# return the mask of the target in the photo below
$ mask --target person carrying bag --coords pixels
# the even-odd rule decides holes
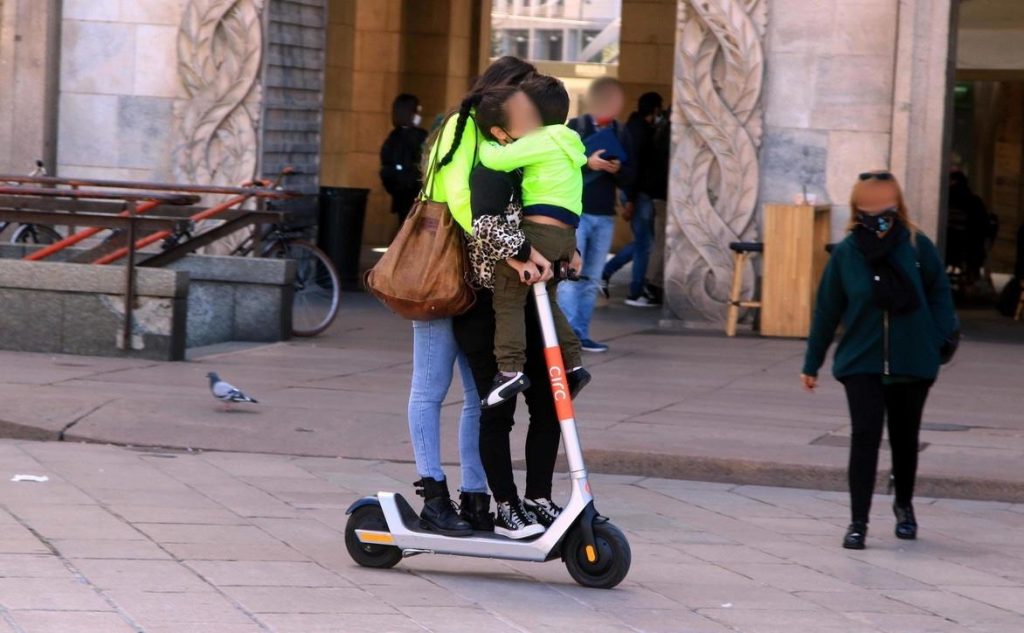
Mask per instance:
[[[433,193],[437,169],[436,146],[428,170],[429,175],[405,222],[381,259],[366,275],[366,287],[393,312],[406,319],[423,321],[456,316],[468,310],[474,304],[474,294],[466,279],[467,259],[462,229],[454,218],[447,203],[434,200]]]

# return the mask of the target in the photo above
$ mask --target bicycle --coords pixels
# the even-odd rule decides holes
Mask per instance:
[[[10,244],[22,244],[45,245],[56,243],[64,238],[51,226],[30,224],[18,224],[10,239]],[[42,161],[37,159],[34,170],[28,176],[33,177],[42,177],[48,174]],[[0,235],[13,223],[5,221],[0,223]]]
[[[328,328],[336,317],[341,295],[340,277],[334,264],[323,251],[305,239],[304,231],[274,223],[262,237],[260,256],[294,260],[296,264],[296,276],[294,286],[292,318],[292,335],[304,337],[315,336]],[[255,248],[255,235],[250,235],[230,253],[237,256],[249,256]]]

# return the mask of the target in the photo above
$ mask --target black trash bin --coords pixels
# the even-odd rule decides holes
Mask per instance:
[[[362,286],[360,278],[360,263],[362,239],[369,189],[355,188],[321,187],[320,196],[317,245],[324,251],[337,267],[343,289],[348,290],[360,290]]]

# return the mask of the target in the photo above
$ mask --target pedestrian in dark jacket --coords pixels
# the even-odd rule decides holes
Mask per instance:
[[[392,121],[394,127],[384,142],[380,154],[381,165],[380,176],[384,188],[392,197],[392,212],[403,222],[410,211],[420,191],[422,183],[421,162],[423,147],[427,137],[427,132],[419,127],[421,120],[421,106],[417,97],[410,94],[399,94],[392,104]]]
[[[851,418],[851,446],[848,471],[852,520],[842,544],[847,549],[864,549],[883,425],[887,421],[893,462],[892,471],[895,493],[896,537],[903,539],[916,539],[917,525],[912,506],[916,474],[920,423],[928,392],[939,371],[941,349],[957,328],[949,281],[936,247],[910,220],[899,185],[889,171],[863,173],[852,191],[849,235],[834,248],[819,287],[801,380],[807,390],[816,388],[818,370],[841,322],[844,332],[834,355],[833,374],[845,386]]]
[[[633,143],[634,155],[634,181],[624,192],[626,199],[623,216],[630,224],[634,240],[620,250],[613,259],[607,262],[602,273],[602,287],[607,297],[610,278],[628,262],[632,262],[632,276],[626,304],[635,307],[654,307],[658,305],[657,297],[645,291],[648,265],[652,249],[655,215],[655,199],[664,199],[662,183],[666,177],[659,173],[660,164],[655,135],[662,115],[663,99],[657,92],[647,92],[639,97],[637,110],[630,115],[625,127]]]
[[[587,92],[589,113],[570,120],[567,125],[578,133],[586,144],[588,137],[608,128],[613,129],[626,156],[617,156],[610,160],[601,157],[606,151],[598,148],[589,157],[584,168],[583,211],[576,235],[578,249],[582,255],[582,270],[579,282],[563,283],[558,292],[558,302],[581,343],[582,349],[589,352],[606,352],[609,346],[591,339],[589,328],[598,295],[603,268],[613,240],[616,210],[616,189],[626,190],[632,183],[635,171],[632,140],[627,130],[616,119],[621,113],[624,103],[624,94],[621,82],[611,77],[602,77],[593,81]]]

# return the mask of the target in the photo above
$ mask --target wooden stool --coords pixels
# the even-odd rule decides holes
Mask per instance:
[[[1015,316],[1015,320],[1020,321],[1024,316],[1024,280],[1020,280],[1021,288],[1021,292],[1016,311]]]
[[[761,308],[761,301],[740,301],[740,295],[742,290],[743,270],[747,258],[754,253],[763,253],[764,245],[760,242],[731,242],[728,247],[733,251],[733,262],[734,268],[728,306],[726,325],[726,334],[730,337],[735,337],[740,308]]]

